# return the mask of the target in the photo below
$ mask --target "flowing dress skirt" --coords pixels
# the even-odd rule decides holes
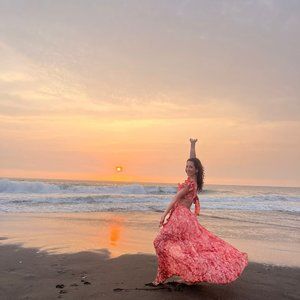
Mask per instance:
[[[162,283],[171,276],[176,275],[180,276],[185,282],[190,283],[206,282],[220,284],[226,284],[237,279],[249,262],[247,253],[241,252],[230,244],[210,232],[199,223],[197,216],[186,207],[182,205],[178,205],[171,210],[167,223],[162,226],[153,242],[157,256],[158,262],[158,266],[156,278],[154,282],[156,284]]]

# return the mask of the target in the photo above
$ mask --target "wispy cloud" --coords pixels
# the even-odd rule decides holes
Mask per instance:
[[[300,1],[294,1],[156,1],[47,1],[39,2],[1,1],[0,6],[0,132],[2,140],[8,147],[0,149],[2,157],[8,154],[10,148],[23,146],[29,157],[32,150],[31,141],[35,147],[41,142],[49,146],[57,137],[59,142],[56,146],[67,156],[66,141],[73,147],[79,147],[79,141],[87,139],[86,150],[93,157],[94,150],[111,144],[109,138],[111,133],[115,139],[120,138],[118,132],[128,131],[127,141],[122,140],[127,150],[127,160],[134,147],[143,147],[129,136],[135,134],[141,139],[144,133],[154,143],[158,131],[162,142],[166,137],[171,146],[168,151],[179,147],[175,138],[183,139],[192,134],[205,134],[211,148],[218,146],[216,139],[227,145],[227,153],[238,147],[240,156],[252,144],[257,146],[260,152],[254,155],[262,158],[264,149],[270,149],[275,145],[290,157],[287,166],[296,171],[296,152],[291,153],[287,145],[299,150],[299,146],[293,137],[299,132],[300,90],[298,82],[300,77],[300,39]],[[247,151],[249,167],[254,163],[250,158],[254,154]],[[50,157],[62,157],[53,150],[53,155],[46,151]],[[275,160],[279,153],[273,153],[268,161]],[[25,162],[33,166],[42,163],[42,159],[35,163]],[[83,157],[87,152],[80,146]],[[102,138],[102,144],[98,144],[95,140]],[[75,135],[68,139],[69,131]],[[260,132],[261,136],[255,135],[254,130]],[[18,164],[16,153],[14,166]],[[300,178],[293,170],[294,178]],[[103,132],[101,138],[97,132]],[[145,154],[150,155],[145,148]]]

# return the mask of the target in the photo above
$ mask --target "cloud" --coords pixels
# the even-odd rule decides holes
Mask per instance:
[[[300,93],[298,82],[299,75],[299,43],[295,37],[300,34],[298,25],[299,9],[297,2],[267,1],[222,1],[218,2],[204,1],[167,1],[162,4],[145,1],[117,2],[61,2],[45,1],[41,4],[28,1],[25,11],[17,2],[12,1],[1,6],[0,16],[5,25],[0,32],[1,69],[0,74],[0,111],[2,115],[16,115],[75,114],[121,117],[150,117],[165,118],[194,116],[205,117],[251,117],[258,121],[272,121],[295,120],[299,111],[298,101]]]

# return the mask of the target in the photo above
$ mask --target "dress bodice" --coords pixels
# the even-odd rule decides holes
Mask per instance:
[[[194,202],[195,206],[195,214],[198,215],[199,215],[200,211],[200,206],[199,199],[197,195],[197,186],[195,182],[191,179],[189,177],[182,183],[178,183],[178,187],[177,191],[179,191],[187,186],[188,187],[188,191],[187,194],[185,194],[184,198],[177,200],[179,201],[175,204],[178,205],[182,205],[182,204],[187,207],[190,207]]]

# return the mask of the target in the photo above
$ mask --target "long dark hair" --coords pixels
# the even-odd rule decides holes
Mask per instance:
[[[204,178],[204,167],[202,165],[201,161],[197,158],[190,158],[186,161],[192,161],[195,167],[196,171],[199,171],[196,173],[197,183],[197,191],[199,192],[203,190]]]

